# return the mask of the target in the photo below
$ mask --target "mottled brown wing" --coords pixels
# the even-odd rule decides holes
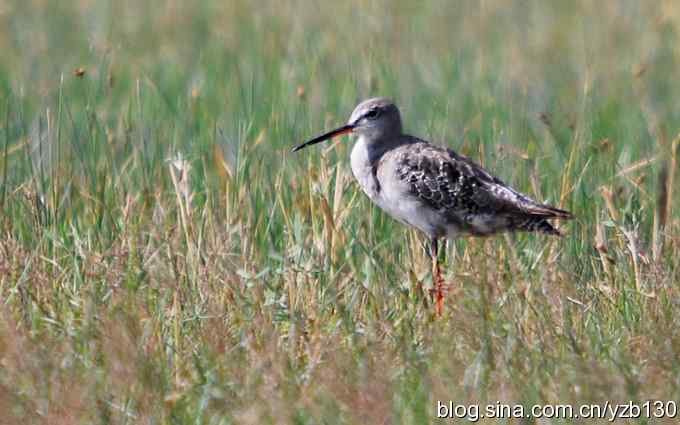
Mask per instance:
[[[547,218],[572,218],[571,213],[539,203],[511,188],[470,159],[451,150],[420,141],[397,153],[397,176],[408,184],[411,192],[425,203],[438,210],[444,211],[458,217],[465,217],[470,215],[487,214],[529,216]]]

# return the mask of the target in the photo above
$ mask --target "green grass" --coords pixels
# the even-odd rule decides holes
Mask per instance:
[[[406,1],[291,2],[255,1],[150,2],[56,1],[10,2],[0,8],[0,358],[0,423],[203,424],[254,423],[436,423],[436,400],[460,403],[570,404],[680,399],[680,232],[677,160],[680,106],[679,6],[652,2],[432,1],[422,5]],[[445,255],[446,277],[459,288],[446,301],[445,317],[437,321],[413,288],[432,284],[422,236],[389,219],[368,201],[354,181],[347,162],[351,143],[320,146],[292,155],[293,145],[343,122],[359,100],[377,95],[393,97],[401,108],[406,130],[470,155],[516,188],[575,212],[577,220],[562,225],[565,238],[522,235],[450,242]],[[677,423],[671,418],[640,423]],[[540,424],[573,423],[557,418]],[[479,423],[534,423],[488,420]]]

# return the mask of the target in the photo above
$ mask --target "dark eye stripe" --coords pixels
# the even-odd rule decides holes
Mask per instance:
[[[366,118],[371,119],[376,118],[379,114],[379,110],[377,109],[371,109],[363,116]]]

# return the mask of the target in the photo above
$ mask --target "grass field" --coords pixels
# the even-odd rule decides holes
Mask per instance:
[[[281,2],[272,0],[182,1],[10,0],[0,6],[0,424],[393,424],[458,423],[437,419],[437,400],[465,404],[572,404],[680,399],[680,203],[677,160],[680,123],[680,7],[675,1],[428,1]],[[359,100],[378,95],[395,98],[408,131],[473,157],[515,188],[576,213],[577,220],[561,225],[565,238],[517,235],[449,242],[444,260],[445,277],[460,288],[446,301],[445,316],[438,321],[412,288],[432,285],[423,237],[388,218],[367,200],[350,174],[348,139],[291,154],[291,146],[344,122]],[[604,420],[482,420],[477,423],[598,424]],[[615,423],[677,424],[678,419],[624,420]]]

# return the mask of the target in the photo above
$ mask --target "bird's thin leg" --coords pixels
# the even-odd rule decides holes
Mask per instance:
[[[437,316],[440,317],[443,311],[443,305],[444,295],[443,280],[440,269],[438,259],[438,240],[436,237],[431,239],[432,274],[433,278],[433,296],[435,304],[435,311]]]

